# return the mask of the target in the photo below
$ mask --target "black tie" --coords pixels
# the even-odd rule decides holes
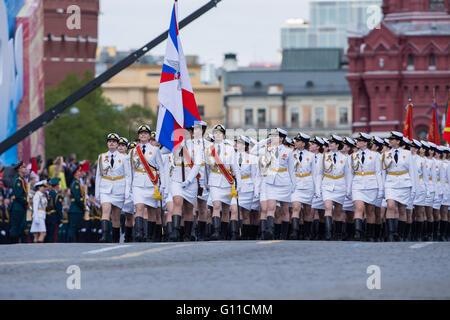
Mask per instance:
[[[300,153],[299,162],[302,162],[302,152],[303,154],[302,150]]]
[[[395,152],[394,159],[397,164],[398,162],[398,150],[395,150]]]
[[[221,149],[220,145],[218,145],[218,155],[220,158]]]
[[[239,156],[239,166],[241,167],[243,159],[242,158],[242,153],[240,153]]]
[[[333,160],[336,165],[336,152],[333,157]]]
[[[142,149],[143,156],[144,154],[145,156],[145,151],[146,145],[144,145]]]
[[[110,161],[111,165],[111,168],[115,167],[114,166],[114,157],[112,153],[111,156],[111,163]]]
[[[365,158],[365,153],[363,150],[362,155],[362,159],[361,157],[362,164],[364,164]]]
[[[275,157],[278,158],[279,154],[278,149],[278,147],[276,147]]]

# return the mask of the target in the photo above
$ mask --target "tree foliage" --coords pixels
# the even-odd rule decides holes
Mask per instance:
[[[87,159],[92,162],[96,160],[99,153],[105,152],[106,146],[105,136],[109,133],[114,132],[131,140],[137,138],[137,126],[143,123],[149,124],[152,128],[156,128],[156,116],[152,110],[136,104],[124,109],[115,106],[110,100],[103,96],[102,88],[98,88],[84,98],[80,100],[45,127],[46,152],[47,158],[54,159],[58,156],[68,156],[72,153],[76,154],[78,159]],[[94,78],[91,72],[86,72],[80,80],[76,74],[68,74],[64,80],[55,88],[47,89],[45,93],[45,108],[48,110]],[[75,107],[79,110],[79,114],[71,114],[69,110]]]

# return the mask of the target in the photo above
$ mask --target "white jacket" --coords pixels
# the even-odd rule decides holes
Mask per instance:
[[[217,154],[220,145],[220,154],[218,154],[221,161],[225,168],[229,171],[231,175],[234,175],[238,185],[242,184],[241,183],[241,179],[234,148],[230,145],[222,142],[221,144],[214,143],[207,147],[206,153],[207,171],[208,169],[209,186],[220,187],[226,188],[232,185],[227,181],[225,177],[221,172],[212,154],[212,146],[214,145]]]
[[[144,165],[142,164],[138,154],[136,148],[131,151],[130,155],[130,159],[132,176],[132,181],[131,185],[139,187],[152,187],[154,186],[145,170]],[[161,152],[159,148],[153,146],[149,143],[147,143],[145,153],[144,155],[145,159],[151,167],[153,175],[159,174],[163,171],[164,165],[162,161]],[[159,188],[164,189],[167,184],[164,175],[160,175],[160,180],[161,184]],[[140,145],[142,150],[143,146],[144,145]]]
[[[383,190],[383,186],[381,170],[381,157],[379,153],[366,149],[365,151],[361,150],[348,156],[349,166],[351,168],[350,172],[352,177],[348,193],[352,190],[361,190],[378,189],[379,191]],[[364,164],[362,161],[363,151],[364,153]]]
[[[293,153],[294,168],[294,172],[296,177],[296,189],[301,190],[313,190],[315,193],[315,180],[316,174],[315,155],[307,150],[299,151],[301,150],[294,150]]]
[[[383,153],[382,158],[382,168],[385,172],[383,174],[385,188],[399,188],[412,187],[411,192],[415,194],[416,192],[418,178],[417,169],[410,151],[400,148],[396,149],[392,149]],[[396,163],[394,159],[396,151],[398,149],[398,162]]]
[[[323,177],[319,182],[321,184],[321,188],[328,191],[338,191],[348,193],[348,187],[351,183],[352,176],[350,171],[351,171],[347,158],[348,156],[339,151],[335,152],[330,151],[323,154],[321,161],[318,165],[319,170],[319,174]],[[336,163],[334,163],[334,154],[336,154]]]
[[[98,159],[95,184],[95,198],[100,202],[100,193],[105,194],[122,195],[128,199],[131,182],[131,172],[130,163],[128,155],[119,153],[117,150],[113,153],[108,151],[99,155]],[[111,159],[112,155],[114,159],[114,166],[111,168]]]

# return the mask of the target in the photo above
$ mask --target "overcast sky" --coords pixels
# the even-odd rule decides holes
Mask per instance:
[[[217,6],[180,31],[184,51],[186,55],[199,55],[201,63],[214,63],[218,68],[222,63],[224,53],[231,52],[237,53],[239,66],[245,66],[252,62],[281,62],[280,46],[280,29],[284,24],[285,20],[291,18],[309,18],[309,0],[222,0]],[[99,35],[99,46],[115,46],[120,50],[126,50],[139,48],[168,28],[173,0],[100,0]],[[199,7],[208,2],[208,0],[179,0],[178,8],[179,12],[179,21]],[[154,54],[165,54],[165,41],[150,52]]]

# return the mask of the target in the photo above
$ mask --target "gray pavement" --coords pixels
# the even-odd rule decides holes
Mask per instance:
[[[179,299],[184,300],[207,299],[445,299],[450,299],[450,242],[407,243],[395,243],[323,242],[319,241],[220,241],[214,242],[105,244],[32,244],[0,246],[0,299]],[[67,278],[74,276],[65,272],[70,265],[79,266],[81,289],[67,289]],[[373,264],[380,268],[380,289],[368,290],[367,279],[375,276],[367,272],[367,268]]]

